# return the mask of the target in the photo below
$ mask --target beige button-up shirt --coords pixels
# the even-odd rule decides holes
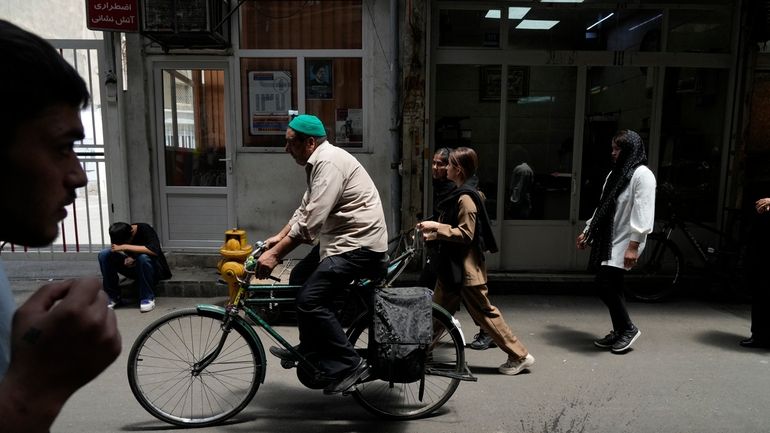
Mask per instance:
[[[374,183],[359,161],[345,150],[325,141],[314,150],[305,167],[308,187],[303,196],[301,202],[289,222],[290,227],[289,236],[307,243],[320,242],[320,259],[360,248],[365,248],[377,252],[387,252],[387,230],[380,196]]]

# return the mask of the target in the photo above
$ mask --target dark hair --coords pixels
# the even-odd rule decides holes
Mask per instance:
[[[131,239],[132,233],[130,224],[123,222],[116,222],[111,224],[109,228],[109,234],[112,244],[117,244],[119,245],[127,243]]]
[[[467,147],[459,147],[450,151],[449,162],[460,167],[466,180],[470,178],[475,174],[478,167],[478,158],[476,153],[474,150]]]
[[[450,149],[446,147],[442,147],[435,150],[434,156],[439,156],[442,160],[444,162],[448,162],[450,151]]]
[[[4,20],[0,20],[0,56],[4,65],[0,70],[0,129],[4,138],[0,139],[0,149],[5,148],[7,140],[13,141],[19,125],[34,118],[52,105],[62,103],[82,109],[88,105],[89,93],[86,84],[73,67],[45,40]]]
[[[616,166],[623,166],[629,159],[634,161],[633,167],[635,168],[638,164],[647,164],[647,159],[642,138],[634,130],[624,129],[619,131],[613,136],[612,140],[621,150]]]

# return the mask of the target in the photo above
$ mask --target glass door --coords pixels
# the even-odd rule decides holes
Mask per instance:
[[[158,70],[156,76],[162,89],[159,118],[160,127],[159,166],[161,182],[161,206],[164,224],[163,243],[173,247],[208,248],[221,244],[226,229],[232,226],[229,188],[231,184],[232,164],[228,133],[227,72],[224,68],[204,69],[164,68]]]

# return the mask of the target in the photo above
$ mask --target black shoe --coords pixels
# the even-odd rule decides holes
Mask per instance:
[[[496,347],[496,345],[490,336],[481,330],[479,333],[474,336],[474,340],[467,347],[474,350],[485,350],[492,347]]]
[[[611,348],[618,339],[619,335],[612,330],[604,338],[594,341],[593,343],[596,347],[603,348]]]
[[[614,353],[622,353],[628,350],[631,346],[642,333],[635,327],[630,330],[626,331],[619,334],[617,339],[610,350]]]
[[[339,379],[336,380],[324,389],[324,394],[328,394],[343,393],[347,391],[359,382],[366,379],[369,373],[369,368],[365,359],[361,358],[356,366],[347,372],[342,374]]]
[[[283,361],[288,362],[298,362],[299,358],[293,353],[287,349],[275,346],[271,346],[269,349],[269,352]],[[295,346],[295,349],[298,349],[299,346]]]
[[[742,340],[739,343],[741,346],[749,348],[770,348],[770,341],[763,339],[759,339],[752,336],[752,337]]]

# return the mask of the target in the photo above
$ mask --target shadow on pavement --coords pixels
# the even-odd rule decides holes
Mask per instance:
[[[739,345],[739,341],[746,338],[750,335],[742,335],[723,331],[713,330],[708,331],[704,331],[697,335],[696,340],[701,343],[715,347],[723,350],[740,351],[756,351],[756,349],[745,348]]]
[[[560,325],[549,324],[545,333],[541,334],[542,338],[547,341],[550,345],[557,346],[575,352],[587,354],[597,354],[606,352],[606,350],[597,348],[593,344],[594,340],[604,336],[577,330]]]

